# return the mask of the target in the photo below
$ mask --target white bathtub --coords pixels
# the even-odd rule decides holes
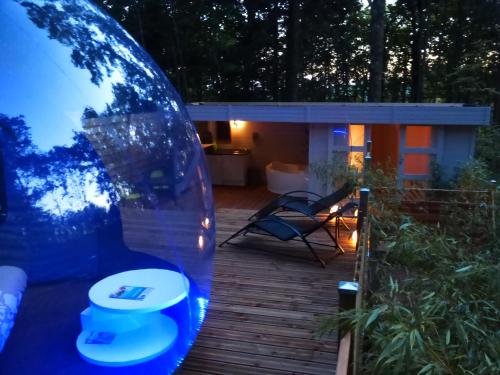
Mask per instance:
[[[308,190],[308,171],[306,165],[298,164],[292,164],[273,161],[266,166],[266,171],[267,187],[269,191],[279,194],[283,194],[287,192],[298,190]]]

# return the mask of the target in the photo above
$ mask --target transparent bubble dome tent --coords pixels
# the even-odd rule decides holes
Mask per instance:
[[[202,324],[209,299],[215,236],[212,194],[201,145],[180,98],[162,72],[130,36],[114,21],[89,2],[81,0],[53,1],[29,1],[3,0],[0,4],[0,218],[0,372],[7,374],[55,374],[172,373],[187,354]]]

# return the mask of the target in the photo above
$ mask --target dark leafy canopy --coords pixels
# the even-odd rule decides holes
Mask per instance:
[[[370,9],[360,0],[213,0],[95,0],[122,24],[146,49],[166,72],[186,101],[347,101],[368,101],[370,55]],[[500,124],[500,3],[496,0],[398,0],[385,2],[382,101],[457,102],[494,105],[494,124]]]
[[[186,101],[237,100],[247,101],[268,100],[288,100],[292,81],[297,93],[296,100],[314,100],[361,101],[365,99],[368,74],[368,62],[367,37],[369,20],[360,0],[317,1],[267,0],[219,0],[213,1],[191,0],[99,0],[100,4],[126,28],[146,49],[167,73]],[[290,4],[295,4],[296,14],[295,22],[291,22]],[[293,45],[297,53],[291,53],[287,45]]]
[[[218,0],[212,1],[190,0],[98,0],[97,2],[115,17],[142,44],[172,79],[187,101],[212,100],[285,100],[290,89],[287,85],[287,72],[296,71],[297,100],[366,101],[369,61],[370,10],[360,0]],[[412,100],[477,103],[490,104],[499,100],[500,82],[500,3],[495,0],[450,0],[445,2],[434,0],[398,0],[386,4],[383,101],[408,101]],[[293,8],[297,14],[296,20],[291,20]],[[295,47],[299,53],[290,53],[289,49]]]

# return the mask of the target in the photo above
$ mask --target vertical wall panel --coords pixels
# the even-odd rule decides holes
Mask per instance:
[[[468,127],[448,126],[444,128],[444,136],[443,153],[441,158],[441,166],[443,167],[444,177],[446,178],[450,178],[454,176],[458,168],[473,157],[475,137],[475,127]]]
[[[329,144],[331,140],[330,134],[331,126],[329,125],[309,125],[309,164],[327,161],[330,155],[329,148]],[[327,186],[323,183],[311,172],[309,175],[309,190],[321,194],[326,194],[327,190]]]

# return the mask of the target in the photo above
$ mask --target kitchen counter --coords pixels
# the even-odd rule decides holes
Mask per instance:
[[[212,145],[205,148],[205,153],[208,155],[249,155],[251,150],[245,149],[222,148],[216,148]]]
[[[205,152],[208,166],[212,180],[212,184],[217,185],[222,185],[245,186],[247,181],[247,173],[250,154],[250,150],[246,149],[217,148],[210,146],[205,148]]]

